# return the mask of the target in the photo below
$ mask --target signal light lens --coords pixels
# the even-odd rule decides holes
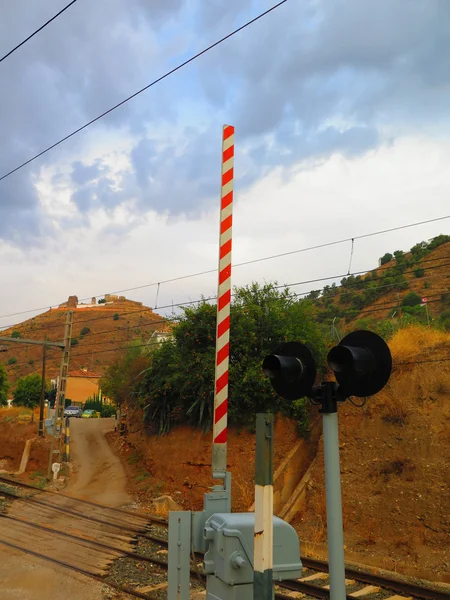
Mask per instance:
[[[268,356],[264,359],[262,367],[264,372],[270,379],[273,387],[277,394],[288,400],[294,400],[311,394],[316,375],[316,370],[314,358],[308,348],[304,345],[298,342],[289,342],[284,344],[273,354]]]
[[[389,379],[392,368],[392,359],[390,351],[387,345],[381,337],[370,331],[359,330],[352,333],[343,338],[339,344],[330,350],[327,359],[329,366],[333,370],[341,392],[346,397],[352,396],[363,397],[371,396],[381,390],[386,384]]]
[[[283,372],[286,382],[293,383],[302,375],[304,369],[300,360],[295,357],[274,355],[270,355],[263,360],[263,371],[272,380],[279,378]]]

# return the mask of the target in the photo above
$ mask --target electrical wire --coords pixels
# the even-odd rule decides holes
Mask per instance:
[[[67,135],[21,164],[0,177],[0,182],[4,179],[24,167],[82,131],[103,118],[142,93],[157,84],[186,66],[208,52],[267,15],[286,3],[289,0],[282,0],[276,4],[210,45],[181,63],[139,90],[91,120],[71,133]]]
[[[354,240],[375,236],[404,229],[444,220],[450,218],[450,215],[448,215],[424,221],[417,222],[385,230],[382,230],[348,238],[299,249],[288,252],[255,259],[248,261],[239,263],[232,265],[233,269],[243,266],[256,263],[314,250],[340,244]],[[141,285],[115,291],[108,294],[98,294],[80,298],[81,301],[104,296],[105,295],[113,295],[133,291],[164,284],[183,280],[217,272],[217,268],[203,271],[156,282]],[[59,307],[59,302],[54,304],[18,312],[0,315],[0,319],[45,310]],[[350,274],[346,273],[345,275],[339,274],[331,277],[321,278],[304,282],[296,283],[290,285],[298,285],[301,283],[310,283],[346,277]],[[372,271],[377,269],[366,269],[368,270],[351,273],[354,275],[361,274]],[[423,259],[421,262],[433,261],[438,259]],[[158,307],[161,309],[166,307]]]
[[[128,326],[127,329],[132,329],[153,327],[160,324],[177,323],[179,318],[168,317],[163,319],[155,320],[145,324],[139,323],[136,325]],[[400,305],[396,304],[389,304],[375,305],[375,307],[368,310],[359,310],[358,315],[364,314],[396,308]],[[51,329],[60,329],[64,327],[64,323],[33,328],[33,332],[44,330],[47,332]],[[75,326],[90,322],[111,319],[111,315],[109,315],[78,321],[74,324]],[[216,301],[216,296],[205,298],[172,306],[182,306],[191,305],[194,303],[212,301]],[[117,328],[99,332],[89,332],[89,338],[110,333],[117,333]],[[438,265],[424,268],[425,271],[450,266],[450,262]],[[137,310],[121,313],[121,316],[125,316],[139,313],[149,310],[146,308],[141,310]],[[377,290],[385,288],[398,286],[394,283],[374,287],[369,289]],[[293,284],[285,284],[282,286],[276,286],[276,288],[288,287],[305,283],[306,282],[297,282]],[[308,295],[311,292],[302,292],[297,294],[293,293],[292,296],[297,297]],[[427,298],[441,297],[441,292],[435,294],[427,295]],[[360,285],[364,282],[353,282],[353,284],[347,284],[347,286],[353,285]],[[441,259],[429,259],[428,263],[432,260],[443,260]],[[421,280],[429,279],[424,276]],[[428,303],[434,303],[431,299]],[[408,273],[411,271],[406,271],[403,273]],[[342,288],[336,288],[337,291]],[[343,290],[347,291],[347,287]]]
[[[365,399],[364,397],[361,403],[357,403],[351,398],[353,397],[349,397],[347,398],[352,405],[358,408],[360,408],[364,407],[367,401],[367,400],[366,396]]]
[[[152,342],[141,344],[134,344],[130,341],[128,345],[116,347],[117,348],[109,348],[102,350],[92,350],[88,352],[78,353],[71,353],[71,359],[80,356],[85,356],[108,352],[113,352],[130,349],[146,347],[162,343],[160,342]],[[360,315],[371,314],[382,311],[387,311],[398,307],[398,304],[393,304],[389,305],[384,305],[378,308],[370,309],[366,311],[359,311],[357,317],[360,317]],[[95,342],[91,345],[100,346],[106,343],[113,344],[115,340],[105,340],[101,342]],[[28,364],[28,360],[20,363],[15,363],[11,365],[4,364],[5,367],[16,367]],[[432,304],[437,303],[441,300],[431,300],[426,304]],[[396,363],[399,364],[417,364],[415,363]]]
[[[332,276],[282,284],[274,287],[275,289],[290,288],[295,286],[342,278],[349,275],[337,274]],[[197,303],[213,301],[217,300],[217,296],[211,296],[179,303],[160,306],[159,310],[175,307],[181,307],[190,306]],[[335,287],[336,292],[347,291],[350,287],[363,286],[376,281],[372,279],[352,282],[347,283],[345,287]],[[406,270],[401,274],[410,274],[417,270],[424,262],[433,262],[450,258],[450,256],[436,258],[424,259],[410,270]],[[137,325],[129,328],[141,327],[149,327],[155,324],[159,324],[179,320],[176,318],[166,317],[166,318],[153,321],[145,325]],[[73,324],[76,325],[107,319],[111,319],[111,315],[104,315],[99,317],[91,317],[90,319],[78,320]],[[133,315],[152,310],[147,307],[141,309],[129,311],[121,313],[121,316]],[[65,325],[62,323],[49,326],[43,326],[33,329],[33,331],[47,330],[57,328],[61,328]],[[444,263],[437,265],[422,268],[425,272],[450,266],[450,263]],[[398,283],[380,285],[369,288],[375,291],[392,287],[397,287]],[[368,270],[364,270],[351,273],[350,277],[372,272]],[[292,293],[292,296],[299,297],[309,295],[311,291],[306,292]],[[0,329],[8,329],[16,325],[12,324],[3,326]],[[421,277],[422,282],[430,277]],[[315,291],[324,291],[325,287]],[[99,332],[90,335],[96,335],[104,332]],[[99,310],[103,309],[99,305]],[[435,294],[427,297],[433,297]],[[116,329],[110,331],[116,331]]]
[[[73,0],[56,14],[40,27],[30,35],[24,40],[16,46],[1,58],[0,57],[0,62],[4,61],[7,58],[14,52],[22,46],[38,33],[44,29],[48,25],[64,12],[78,0]]]

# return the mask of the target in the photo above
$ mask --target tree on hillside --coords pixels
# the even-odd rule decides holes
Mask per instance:
[[[428,250],[432,250],[446,243],[450,242],[450,236],[448,235],[441,234],[431,239],[430,243],[428,245]]]
[[[412,291],[405,295],[405,296],[402,300],[401,305],[407,307],[411,307],[419,305],[421,302],[421,298],[418,294],[413,291]]]
[[[7,405],[9,386],[8,382],[8,378],[6,370],[3,364],[0,364],[0,406],[4,406]]]
[[[414,245],[411,249],[411,252],[414,258],[414,259],[418,260],[426,255],[428,249],[428,245],[427,242],[423,241]]]
[[[100,383],[103,395],[113,400],[118,406],[130,398],[141,379],[145,371],[150,365],[150,356],[142,349],[140,339],[135,344],[131,344],[124,355],[109,365]]]
[[[30,374],[32,375],[25,376],[18,379],[16,388],[13,395],[15,405],[20,405],[33,408],[39,404],[40,398],[42,378],[39,374]]]
[[[391,253],[387,253],[381,257],[380,260],[380,264],[382,265],[386,264],[391,261],[393,257]]]
[[[236,288],[231,309],[231,331],[228,416],[231,422],[243,424],[251,422],[258,411],[286,412],[292,414],[291,404],[278,397],[273,391],[270,383],[263,374],[261,367],[263,357],[272,352],[284,341],[299,340],[309,345],[319,365],[323,364],[325,357],[325,343],[315,317],[315,309],[309,300],[300,301],[287,290],[279,291],[272,285],[254,285]],[[207,429],[212,423],[214,385],[216,307],[205,302],[194,308],[187,308],[181,322],[173,328],[174,343],[167,342],[154,352],[151,366],[146,373],[139,390],[142,403],[147,405],[147,417],[157,428],[160,433],[168,431],[174,419]]]

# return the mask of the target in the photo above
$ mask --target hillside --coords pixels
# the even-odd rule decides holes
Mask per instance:
[[[423,242],[417,244],[408,252],[396,251],[394,256],[388,253],[380,260],[385,263],[365,274],[351,275],[342,279],[340,285],[325,286],[321,293],[313,291],[309,296],[318,307],[318,318],[325,323],[330,323],[335,319],[335,325],[341,334],[359,328],[379,328],[381,334],[388,333],[382,329],[383,326],[391,332],[402,318],[427,323],[427,311],[424,306],[420,306],[422,298],[427,297],[428,317],[432,320],[448,321],[448,329],[450,326],[450,296],[449,289],[450,267],[450,243],[448,236],[439,236],[427,244]]]
[[[112,362],[119,354],[118,349],[123,347],[133,340],[138,340],[138,343],[147,343],[153,332],[167,329],[167,322],[150,308],[144,306],[140,303],[128,300],[123,297],[109,296],[106,303],[79,305],[75,295],[57,308],[52,309],[1,332],[1,336],[14,336],[26,339],[53,341],[63,341],[65,322],[68,308],[74,312],[71,358],[71,369],[86,367],[91,371],[102,374],[106,366]],[[8,351],[0,353],[0,362],[6,366],[10,382],[13,384],[20,376],[41,372],[42,358],[42,347],[34,345],[7,343]],[[47,351],[47,360],[46,379],[58,376],[61,352],[55,348]]]

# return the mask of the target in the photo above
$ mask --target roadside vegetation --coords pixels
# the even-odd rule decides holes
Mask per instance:
[[[409,329],[431,336],[431,332],[450,331],[450,294],[440,294],[436,301],[441,313],[431,317],[417,292],[408,289],[411,278],[417,278],[418,261],[428,255],[435,248],[450,241],[450,236],[439,236],[430,242],[416,244],[408,254],[398,251],[384,255],[380,261],[386,266],[380,272],[376,270],[363,276],[350,276],[343,279],[340,286],[325,286],[322,291],[312,292],[303,298],[275,284],[256,284],[234,289],[231,308],[232,340],[230,357],[228,418],[231,424],[252,426],[255,412],[266,411],[284,414],[298,420],[299,435],[307,435],[309,427],[307,402],[303,399],[290,404],[276,395],[261,370],[261,362],[264,356],[274,351],[278,345],[289,340],[300,340],[311,348],[318,366],[324,365],[327,349],[349,330],[366,329],[375,331],[388,341],[399,331]],[[178,323],[173,326],[173,339],[159,345],[142,349],[138,343],[108,368],[102,382],[102,390],[119,405],[126,403],[128,408],[143,410],[145,427],[162,435],[178,424],[186,424],[206,430],[211,427],[213,412],[216,306],[205,301],[195,307],[185,309]],[[384,317],[376,310],[371,313],[363,309],[391,289],[399,290],[398,305],[393,308],[382,304]],[[336,314],[340,315],[339,332],[333,322]]]

